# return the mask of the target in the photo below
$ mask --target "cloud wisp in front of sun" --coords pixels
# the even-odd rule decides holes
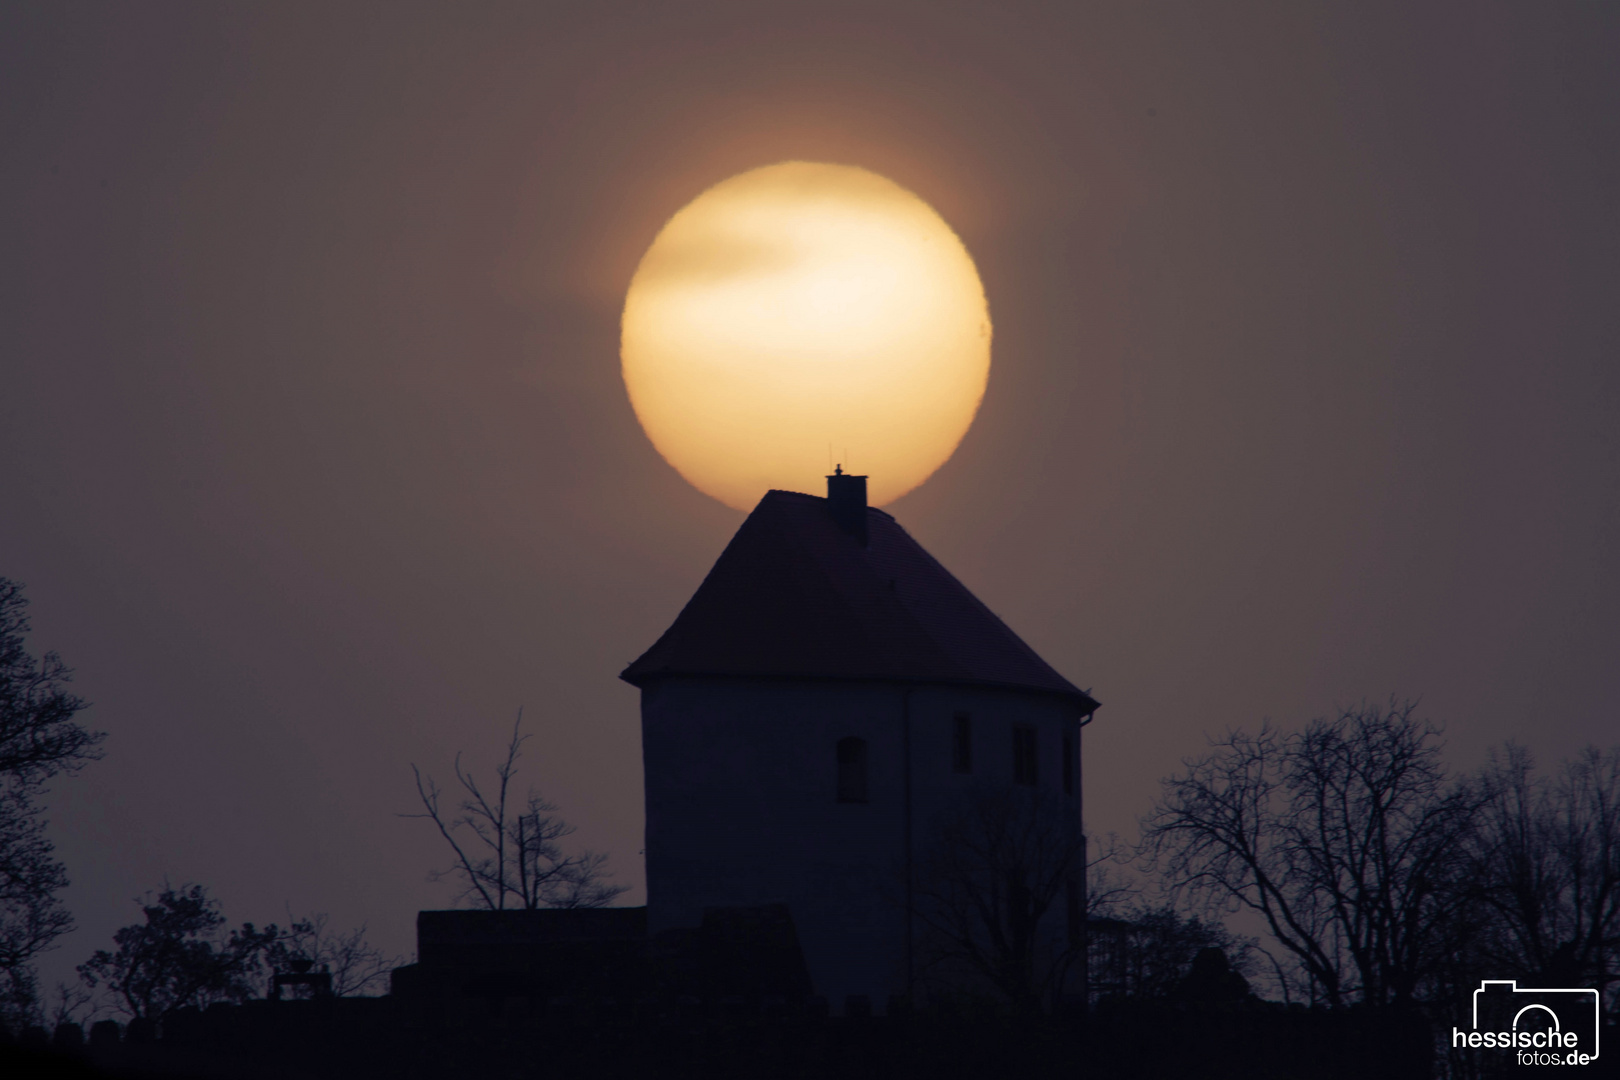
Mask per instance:
[[[729,505],[746,510],[769,488],[818,491],[830,458],[871,477],[871,500],[886,504],[925,481],[952,453],[975,416],[988,378],[991,333],[987,303],[973,261],[950,227],[919,197],[879,175],[851,166],[789,162],[745,172],[709,189],[671,218],[644,255],[627,293],[622,326],[622,370],[635,412],[658,452],[694,486]]]

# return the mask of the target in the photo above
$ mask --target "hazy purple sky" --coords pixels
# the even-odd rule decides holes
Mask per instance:
[[[53,824],[81,927],[48,962],[54,978],[139,914],[129,900],[165,880],[208,883],[236,921],[319,909],[408,951],[415,911],[451,897],[424,876],[445,854],[412,810],[411,762],[444,776],[458,747],[485,766],[522,704],[536,733],[526,771],[641,894],[638,698],[615,674],[664,630],[741,520],[667,468],[638,429],[617,371],[617,316],[631,270],[664,219],[712,182],[789,157],[862,165],[919,192],[958,229],[984,276],[997,332],[985,406],[955,458],[891,511],[1060,671],[1105,703],[1085,741],[1086,808],[1095,829],[1127,831],[1201,733],[1270,716],[1288,725],[1364,697],[1421,696],[1462,767],[1509,737],[1553,760],[1587,741],[1617,741],[1620,682],[1620,4],[1021,5],[991,4],[72,5],[53,1],[0,9],[0,574],[27,582],[38,650],[60,650],[108,738],[106,759],[56,788]]]

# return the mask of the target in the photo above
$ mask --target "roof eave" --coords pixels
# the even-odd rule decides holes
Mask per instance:
[[[940,678],[911,678],[899,676],[861,676],[845,675],[833,676],[798,673],[775,673],[695,670],[634,672],[633,666],[620,673],[619,678],[639,689],[646,689],[649,683],[673,679],[717,679],[742,681],[879,684],[906,686],[936,686],[1008,691],[1060,698],[1076,703],[1085,714],[1095,712],[1101,705],[1091,695],[1076,688],[1067,689],[985,680]]]

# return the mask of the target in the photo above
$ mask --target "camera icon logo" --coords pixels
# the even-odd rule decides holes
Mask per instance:
[[[1583,988],[1519,988],[1514,980],[1484,980],[1473,994],[1473,1032],[1453,1031],[1453,1045],[1514,1050],[1523,1064],[1588,1064],[1598,1059],[1601,1024],[1601,1007],[1598,990]]]

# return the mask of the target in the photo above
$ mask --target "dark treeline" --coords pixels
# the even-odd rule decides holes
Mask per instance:
[[[1511,743],[1494,752],[1485,768],[1465,776],[1447,771],[1437,730],[1406,704],[1350,710],[1287,735],[1265,725],[1255,734],[1231,732],[1169,782],[1144,829],[1145,862],[1171,894],[1203,911],[1243,910],[1263,923],[1281,997],[1338,1007],[1354,1003],[1378,1006],[1444,1002],[1480,975],[1612,991],[1620,975],[1620,750],[1590,748],[1550,772],[1538,772],[1529,750]]]
[[[827,1002],[748,1002],[658,985],[594,1002],[565,995],[424,1003],[385,995],[401,960],[369,946],[362,928],[338,933],[321,914],[233,927],[202,885],[162,886],[139,903],[140,916],[78,966],[79,981],[44,991],[33,964],[73,923],[58,897],[67,871],[54,857],[41,807],[48,783],[95,760],[103,737],[74,722],[86,703],[66,690],[71,673],[54,653],[30,655],[21,586],[0,578],[0,1024],[8,1038],[150,1076],[184,1063],[200,1076],[251,1044],[258,1064],[281,1060],[311,1075],[441,1076],[534,1073],[533,1048],[544,1047],[544,1071],[579,1067],[641,1075],[886,1075],[925,1068],[932,1075],[1071,1075],[1075,1065],[1118,1076],[1477,1076],[1482,1063],[1454,1050],[1443,1033],[1468,1021],[1473,992],[1484,979],[1598,990],[1609,1014],[1620,986],[1620,748],[1591,748],[1544,769],[1523,745],[1502,745],[1472,773],[1447,766],[1440,729],[1408,703],[1362,705],[1285,732],[1270,725],[1225,733],[1165,781],[1136,846],[1087,844],[1070,803],[1031,787],[977,787],[931,825],[906,896],[917,927],[915,1000],[890,1002],[889,1015],[826,1018]],[[606,882],[605,855],[561,849],[572,828],[534,791],[520,797],[514,779],[525,738],[517,727],[488,785],[455,763],[456,803],[419,772],[420,815],[445,838],[463,903],[493,911],[602,907],[624,890]]]
[[[53,651],[36,658],[27,648],[27,603],[21,583],[0,577],[0,1032],[48,1036],[59,1029],[70,1046],[87,1023],[122,1021],[152,1030],[178,1009],[261,998],[274,977],[297,969],[318,972],[335,995],[385,991],[390,971],[402,960],[384,955],[365,941],[364,927],[339,933],[324,914],[288,918],[286,925],[228,927],[218,905],[201,885],[165,886],[140,903],[142,919],[118,931],[110,948],[97,949],[78,969],[78,980],[49,990],[39,985],[35,959],[75,926],[58,894],[70,880],[49,839],[43,802],[52,780],[75,773],[100,757],[105,735],[86,729],[75,718],[89,703],[69,691],[73,671]]]
[[[1352,708],[1288,734],[1264,724],[1257,732],[1231,731],[1165,783],[1160,800],[1144,822],[1140,865],[1176,903],[1201,914],[1241,913],[1265,932],[1243,962],[1280,1001],[1336,1010],[1355,1008],[1422,1015],[1432,1023],[1447,1071],[1466,1075],[1479,1064],[1453,1048],[1446,1032],[1472,1026],[1472,996],[1483,980],[1514,980],[1522,987],[1595,989],[1609,1016],[1620,981],[1620,748],[1589,747],[1551,770],[1539,770],[1528,748],[1511,743],[1493,750],[1485,766],[1469,774],[1447,769],[1438,726],[1419,718],[1412,703]]]
[[[98,757],[103,735],[86,730],[73,719],[88,703],[67,690],[72,673],[53,651],[37,659],[25,648],[28,630],[27,603],[20,584],[0,576],[0,1024],[13,1028],[38,1016],[40,994],[33,960],[73,927],[73,919],[56,894],[68,884],[66,867],[55,858],[41,802],[54,778],[77,771]]]

